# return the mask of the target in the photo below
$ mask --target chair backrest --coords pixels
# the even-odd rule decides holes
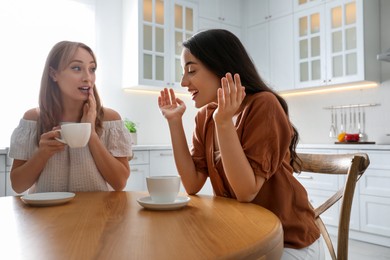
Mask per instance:
[[[344,186],[330,198],[314,209],[317,225],[319,228],[333,260],[344,260],[348,259],[348,250],[349,228],[352,204],[356,183],[368,167],[370,162],[368,155],[364,153],[344,154],[314,154],[298,153],[299,158],[302,160],[302,172],[306,172],[322,174],[339,175],[346,175],[346,181]],[[337,256],[336,254],[330,237],[325,225],[320,217],[320,215],[341,199],[341,205],[339,217],[339,221],[337,243]]]

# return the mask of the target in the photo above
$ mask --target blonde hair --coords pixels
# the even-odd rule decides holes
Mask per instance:
[[[96,57],[91,48],[84,44],[79,42],[62,41],[54,45],[49,54],[46,60],[42,76],[39,97],[39,115],[37,127],[37,142],[39,143],[40,136],[44,133],[50,131],[54,126],[58,126],[61,122],[63,110],[62,98],[61,97],[62,94],[56,82],[51,78],[50,73],[51,68],[57,71],[64,70],[80,47],[88,51],[93,58],[97,67]],[[97,117],[95,121],[95,128],[98,134],[100,134],[102,129],[103,109],[96,87],[93,88],[96,103]]]

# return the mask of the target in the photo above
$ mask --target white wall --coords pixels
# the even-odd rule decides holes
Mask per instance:
[[[26,110],[38,106],[38,97],[42,72],[47,55],[54,44],[63,40],[81,41],[95,48],[95,14],[94,10],[95,0],[33,0],[10,0],[8,1],[0,1],[0,30],[1,34],[0,49],[0,147],[8,147],[11,134]]]

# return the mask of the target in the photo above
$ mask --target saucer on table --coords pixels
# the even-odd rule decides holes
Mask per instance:
[[[174,202],[168,203],[158,203],[153,201],[150,196],[139,198],[138,197],[137,201],[141,206],[147,209],[156,210],[171,210],[178,209],[182,208],[186,206],[190,200],[190,198],[186,196],[178,196],[175,200]]]
[[[47,206],[60,205],[65,203],[71,200],[75,197],[75,193],[69,192],[46,192],[42,193],[34,193],[25,195],[21,197],[21,200],[26,204],[33,206]]]

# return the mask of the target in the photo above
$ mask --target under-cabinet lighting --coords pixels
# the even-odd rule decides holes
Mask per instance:
[[[292,96],[296,96],[327,93],[342,91],[354,90],[372,88],[378,87],[378,84],[374,82],[369,83],[359,84],[352,84],[336,86],[315,88],[281,92],[278,94],[284,97]],[[124,91],[130,93],[135,93],[153,95],[159,95],[161,90],[151,88],[147,89],[125,88]],[[178,96],[190,97],[190,94],[186,92],[178,91],[175,88],[175,95]]]
[[[307,95],[316,94],[330,93],[332,92],[354,90],[372,88],[378,87],[377,83],[370,82],[372,83],[359,84],[355,85],[345,85],[317,88],[305,89],[292,91],[290,92],[282,92],[278,94],[282,96],[284,97],[293,96]]]
[[[125,88],[124,91],[128,93],[149,94],[147,95],[159,95],[161,90],[159,89],[154,89],[156,90],[150,89],[143,89],[129,88]],[[190,94],[188,93],[182,92],[178,92],[176,89],[175,91],[175,95],[177,96],[181,96],[190,97]]]

